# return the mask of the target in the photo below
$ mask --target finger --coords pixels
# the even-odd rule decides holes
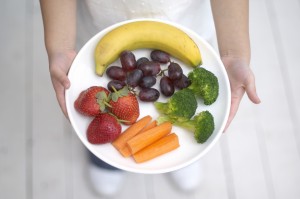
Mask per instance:
[[[253,103],[258,104],[261,102],[260,98],[259,98],[257,93],[256,90],[255,81],[254,76],[251,76],[247,83],[245,87],[246,92],[248,96],[248,97]]]
[[[55,69],[57,70],[52,70],[51,73],[54,78],[66,89],[68,89],[70,86],[70,82],[66,74],[63,70],[59,69]]]
[[[242,88],[238,91],[240,92],[232,93],[231,102],[230,110],[227,122],[223,132],[226,132],[228,128],[235,116],[237,112],[242,98],[245,92],[246,91]]]
[[[62,86],[62,89],[59,89],[57,92],[56,97],[57,95],[57,99],[59,103],[59,105],[60,107],[63,112],[63,113],[67,119],[69,119],[66,106],[65,95],[65,90]]]

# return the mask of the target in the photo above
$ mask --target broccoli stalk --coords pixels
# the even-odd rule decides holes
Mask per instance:
[[[194,136],[195,140],[199,143],[203,143],[206,142],[213,132],[215,127],[214,123],[214,119],[212,115],[209,111],[202,111],[193,118],[192,120],[180,122],[181,121],[175,121],[174,124],[178,126],[180,126],[194,132]]]
[[[192,91],[188,89],[183,89],[176,92],[172,95],[167,102],[155,102],[154,104],[157,110],[163,115],[165,115],[162,117],[167,117],[163,120],[167,120],[172,122],[177,121],[184,121],[188,120],[193,117],[196,111],[197,107],[197,101]]]
[[[198,67],[188,74],[188,77],[191,82],[191,84],[188,88],[192,90],[196,96],[197,96],[201,97],[204,101],[204,105],[209,105],[213,104],[216,100],[219,94],[219,85],[217,77],[211,72],[201,67]]]

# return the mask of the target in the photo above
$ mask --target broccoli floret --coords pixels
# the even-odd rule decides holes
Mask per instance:
[[[185,121],[191,119],[195,113],[197,108],[197,101],[192,91],[188,89],[183,89],[176,92],[169,98],[167,102],[155,102],[154,104],[157,110],[164,115],[164,119],[162,120],[167,120],[172,122],[177,121]]]
[[[198,114],[191,120],[182,122],[176,121],[174,124],[185,128],[193,132],[194,132],[194,136],[195,140],[199,143],[203,143],[206,142],[213,132],[215,128],[214,122],[214,118],[210,112],[208,111],[203,111]]]
[[[219,85],[217,77],[211,72],[201,67],[198,67],[188,74],[188,78],[190,79],[191,83],[191,84],[188,88],[192,90],[195,94],[197,96],[201,97],[204,101],[204,105],[209,105],[213,104],[216,100],[219,94]]]

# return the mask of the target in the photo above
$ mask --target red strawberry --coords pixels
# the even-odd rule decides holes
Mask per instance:
[[[90,143],[95,144],[100,144],[109,143],[116,139],[120,134],[122,129],[120,124],[117,120],[113,115],[107,113],[103,113],[96,116],[89,125],[87,131],[87,138]]]
[[[109,92],[106,88],[98,86],[93,86],[81,92],[79,96],[74,103],[74,106],[77,111],[82,114],[88,116],[95,116],[103,112],[105,108],[105,101],[109,93]]]
[[[111,98],[112,98],[109,103],[111,107],[108,107],[109,111],[113,114],[119,119],[125,121],[122,123],[129,125],[135,123],[138,118],[140,113],[139,112],[139,106],[138,101],[136,97],[133,93],[129,92],[127,87],[124,87],[124,88],[120,90],[113,93],[112,92]]]

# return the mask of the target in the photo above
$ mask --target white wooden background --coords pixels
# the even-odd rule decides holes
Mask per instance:
[[[165,175],[152,175],[128,174],[127,182],[121,192],[116,198],[121,199],[137,198],[142,199],[163,199],[167,198],[178,199],[254,199],[300,199],[300,107],[298,103],[300,99],[300,69],[299,65],[300,49],[300,0],[250,0],[250,18],[252,49],[252,66],[256,76],[257,87],[262,103],[258,106],[251,104],[246,96],[243,100],[238,113],[227,133],[223,135],[220,141],[203,159],[205,177],[204,182],[195,193],[185,194],[175,190]],[[12,0],[1,0],[0,7],[0,63],[1,67],[0,76],[0,199],[69,199],[98,198],[91,189],[86,174],[86,158],[84,148],[59,109],[48,73],[48,63],[44,47],[41,15],[38,1]]]

